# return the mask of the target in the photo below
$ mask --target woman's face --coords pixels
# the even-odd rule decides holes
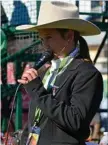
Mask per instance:
[[[59,32],[60,31],[58,31],[55,29],[40,29],[38,30],[39,34],[39,35],[42,40],[43,44],[46,50],[47,49],[51,49],[55,54],[59,54],[60,51],[64,48],[67,43],[67,38],[63,38]]]

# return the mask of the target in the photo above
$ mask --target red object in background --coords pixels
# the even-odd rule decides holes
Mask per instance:
[[[15,67],[14,63],[11,62],[7,64],[7,83],[10,84],[15,84],[16,83],[15,74],[14,76],[15,72]]]

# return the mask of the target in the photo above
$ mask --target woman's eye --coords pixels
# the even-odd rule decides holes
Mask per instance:
[[[47,36],[43,38],[40,37],[41,41],[50,40],[48,39],[53,38],[51,36]]]

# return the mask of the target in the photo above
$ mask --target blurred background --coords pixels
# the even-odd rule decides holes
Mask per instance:
[[[15,91],[18,85],[16,80],[20,77],[23,71],[29,68],[39,59],[40,55],[43,50],[39,37],[37,32],[33,32],[15,31],[15,27],[22,24],[36,24],[39,12],[41,1],[31,0],[23,0],[17,1],[11,0],[7,1],[7,0],[0,1],[1,15],[1,26],[0,30],[1,36],[1,44],[0,42],[1,56],[0,80],[1,88],[1,134],[0,132],[1,138],[6,132],[12,106],[13,96],[14,98]],[[78,6],[81,18],[88,20],[92,22],[98,26],[101,30],[101,34],[96,36],[84,37],[88,44],[91,58],[95,65],[98,70],[102,73],[104,84],[103,100],[102,101],[99,109],[97,113],[93,119],[90,126],[91,130],[90,137],[86,140],[99,143],[100,140],[105,132],[108,132],[108,1],[103,0],[99,0],[94,1],[90,0],[61,0],[75,4]],[[20,129],[22,129],[27,121],[28,107],[30,98],[24,89],[20,88],[17,95],[14,107],[14,112],[10,123],[9,132],[14,132]]]

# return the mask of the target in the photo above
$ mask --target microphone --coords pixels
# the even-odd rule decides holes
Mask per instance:
[[[51,61],[53,59],[54,55],[52,51],[50,50],[48,50],[43,53],[42,54],[42,55],[38,61],[38,62],[35,63],[33,68],[37,70],[38,69],[48,61]]]

